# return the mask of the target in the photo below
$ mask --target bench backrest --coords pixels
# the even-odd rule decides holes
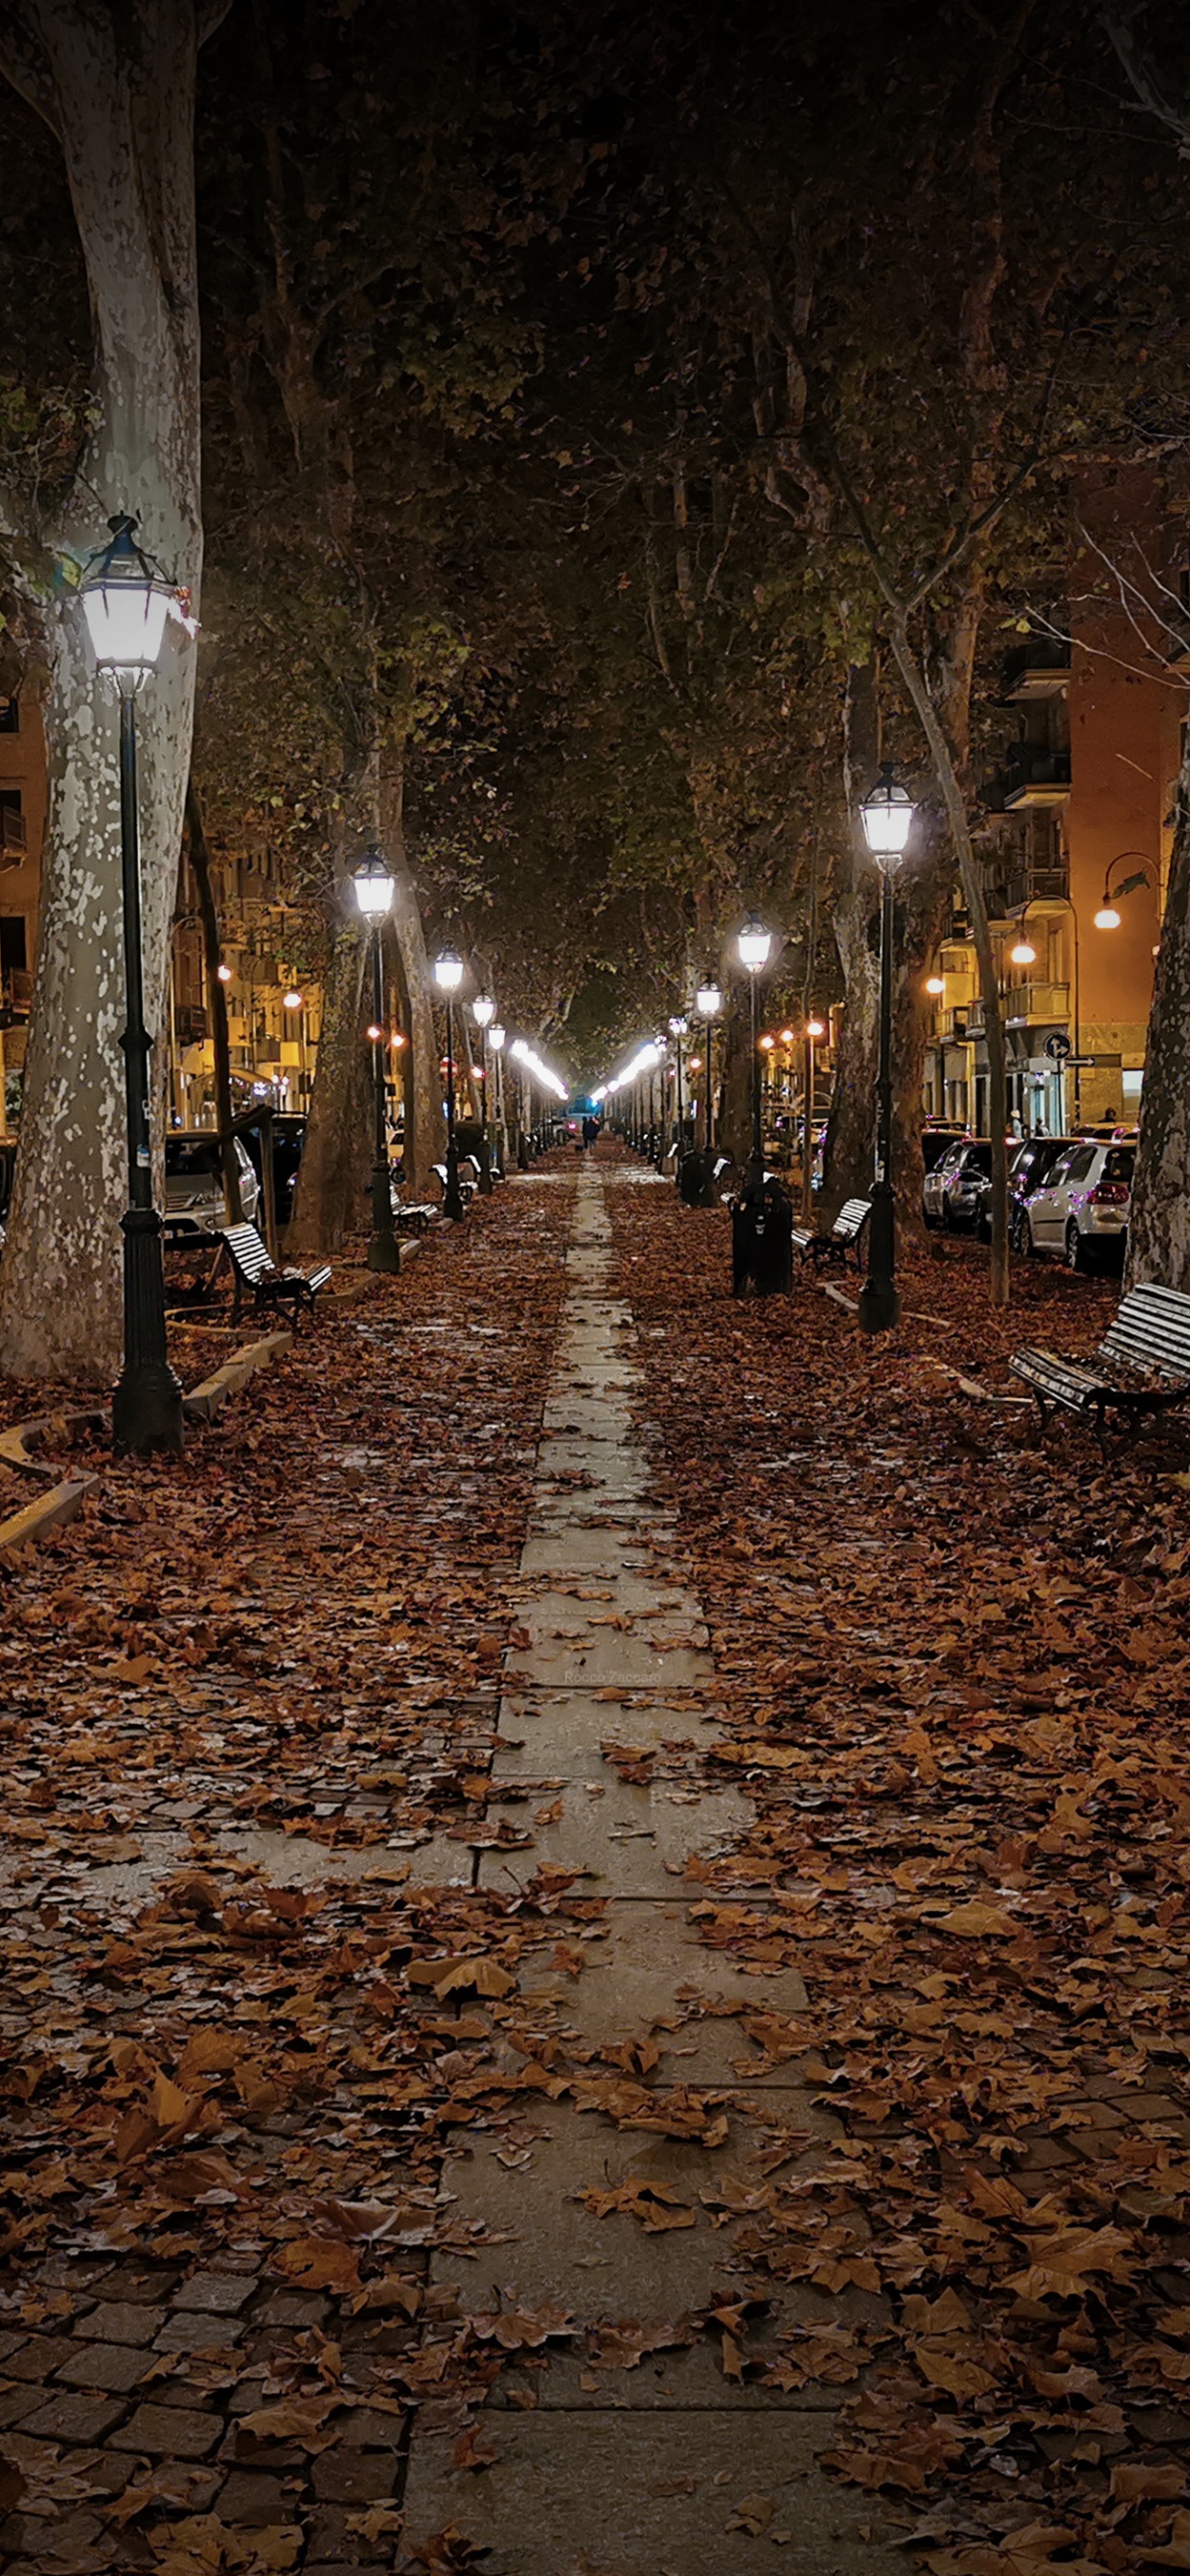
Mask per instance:
[[[255,1282],[267,1273],[272,1273],[275,1265],[257,1228],[248,1223],[224,1229],[224,1240],[235,1265],[249,1282]]]
[[[847,1241],[854,1240],[870,1215],[870,1201],[854,1198],[843,1204],[832,1230],[836,1239]]]
[[[1174,1379],[1190,1378],[1190,1296],[1154,1283],[1145,1283],[1127,1292],[1096,1355],[1111,1363],[1156,1372]]]

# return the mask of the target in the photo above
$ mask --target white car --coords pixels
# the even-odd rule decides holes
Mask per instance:
[[[212,1130],[174,1130],[165,1139],[165,1216],[172,1238],[186,1231],[204,1234],[220,1232],[230,1223],[223,1186],[221,1152],[217,1135]],[[232,1143],[239,1171],[243,1217],[246,1222],[257,1221],[260,1185],[241,1137],[235,1136]]]
[[[1134,1145],[1083,1139],[1071,1144],[1057,1160],[1043,1186],[1027,1199],[1025,1211],[1030,1252],[1052,1251],[1063,1255],[1071,1269],[1085,1270],[1122,1256],[1128,1225],[1135,1156]]]

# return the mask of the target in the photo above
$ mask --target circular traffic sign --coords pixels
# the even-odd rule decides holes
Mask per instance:
[[[1064,1033],[1056,1031],[1050,1034],[1044,1042],[1044,1050],[1050,1058],[1059,1061],[1066,1059],[1072,1051],[1070,1038]]]

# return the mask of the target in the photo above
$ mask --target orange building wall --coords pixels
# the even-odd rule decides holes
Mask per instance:
[[[1169,638],[1158,618],[1146,614],[1145,597],[1157,601],[1166,572],[1166,538],[1153,477],[1129,470],[1111,474],[1079,491],[1079,514],[1095,544],[1080,543],[1071,570],[1072,657],[1068,697],[1072,788],[1065,819],[1070,892],[1080,927],[1081,1041],[1083,1053],[1119,1053],[1123,1069],[1143,1066],[1168,838],[1165,821],[1178,764],[1178,731],[1186,693],[1168,669]],[[1120,900],[1121,928],[1107,933],[1094,928],[1108,868],[1118,858],[1117,880],[1147,863],[1151,881]],[[1123,1111],[1120,1077],[1109,1068],[1086,1069],[1082,1084],[1084,1117],[1097,1118]],[[1112,578],[1104,557],[1138,590],[1128,609],[1107,594]]]

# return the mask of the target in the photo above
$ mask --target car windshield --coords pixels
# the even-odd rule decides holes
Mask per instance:
[[[968,1146],[965,1150],[963,1161],[964,1170],[978,1172],[986,1176],[991,1176],[991,1144],[989,1140]]]
[[[165,1146],[165,1166],[168,1177],[179,1178],[220,1177],[221,1171],[218,1137],[213,1135],[200,1137],[182,1136],[167,1136]]]
[[[1110,1150],[1105,1157],[1103,1179],[1110,1182],[1121,1182],[1131,1185],[1135,1161],[1135,1149],[1117,1147]]]

